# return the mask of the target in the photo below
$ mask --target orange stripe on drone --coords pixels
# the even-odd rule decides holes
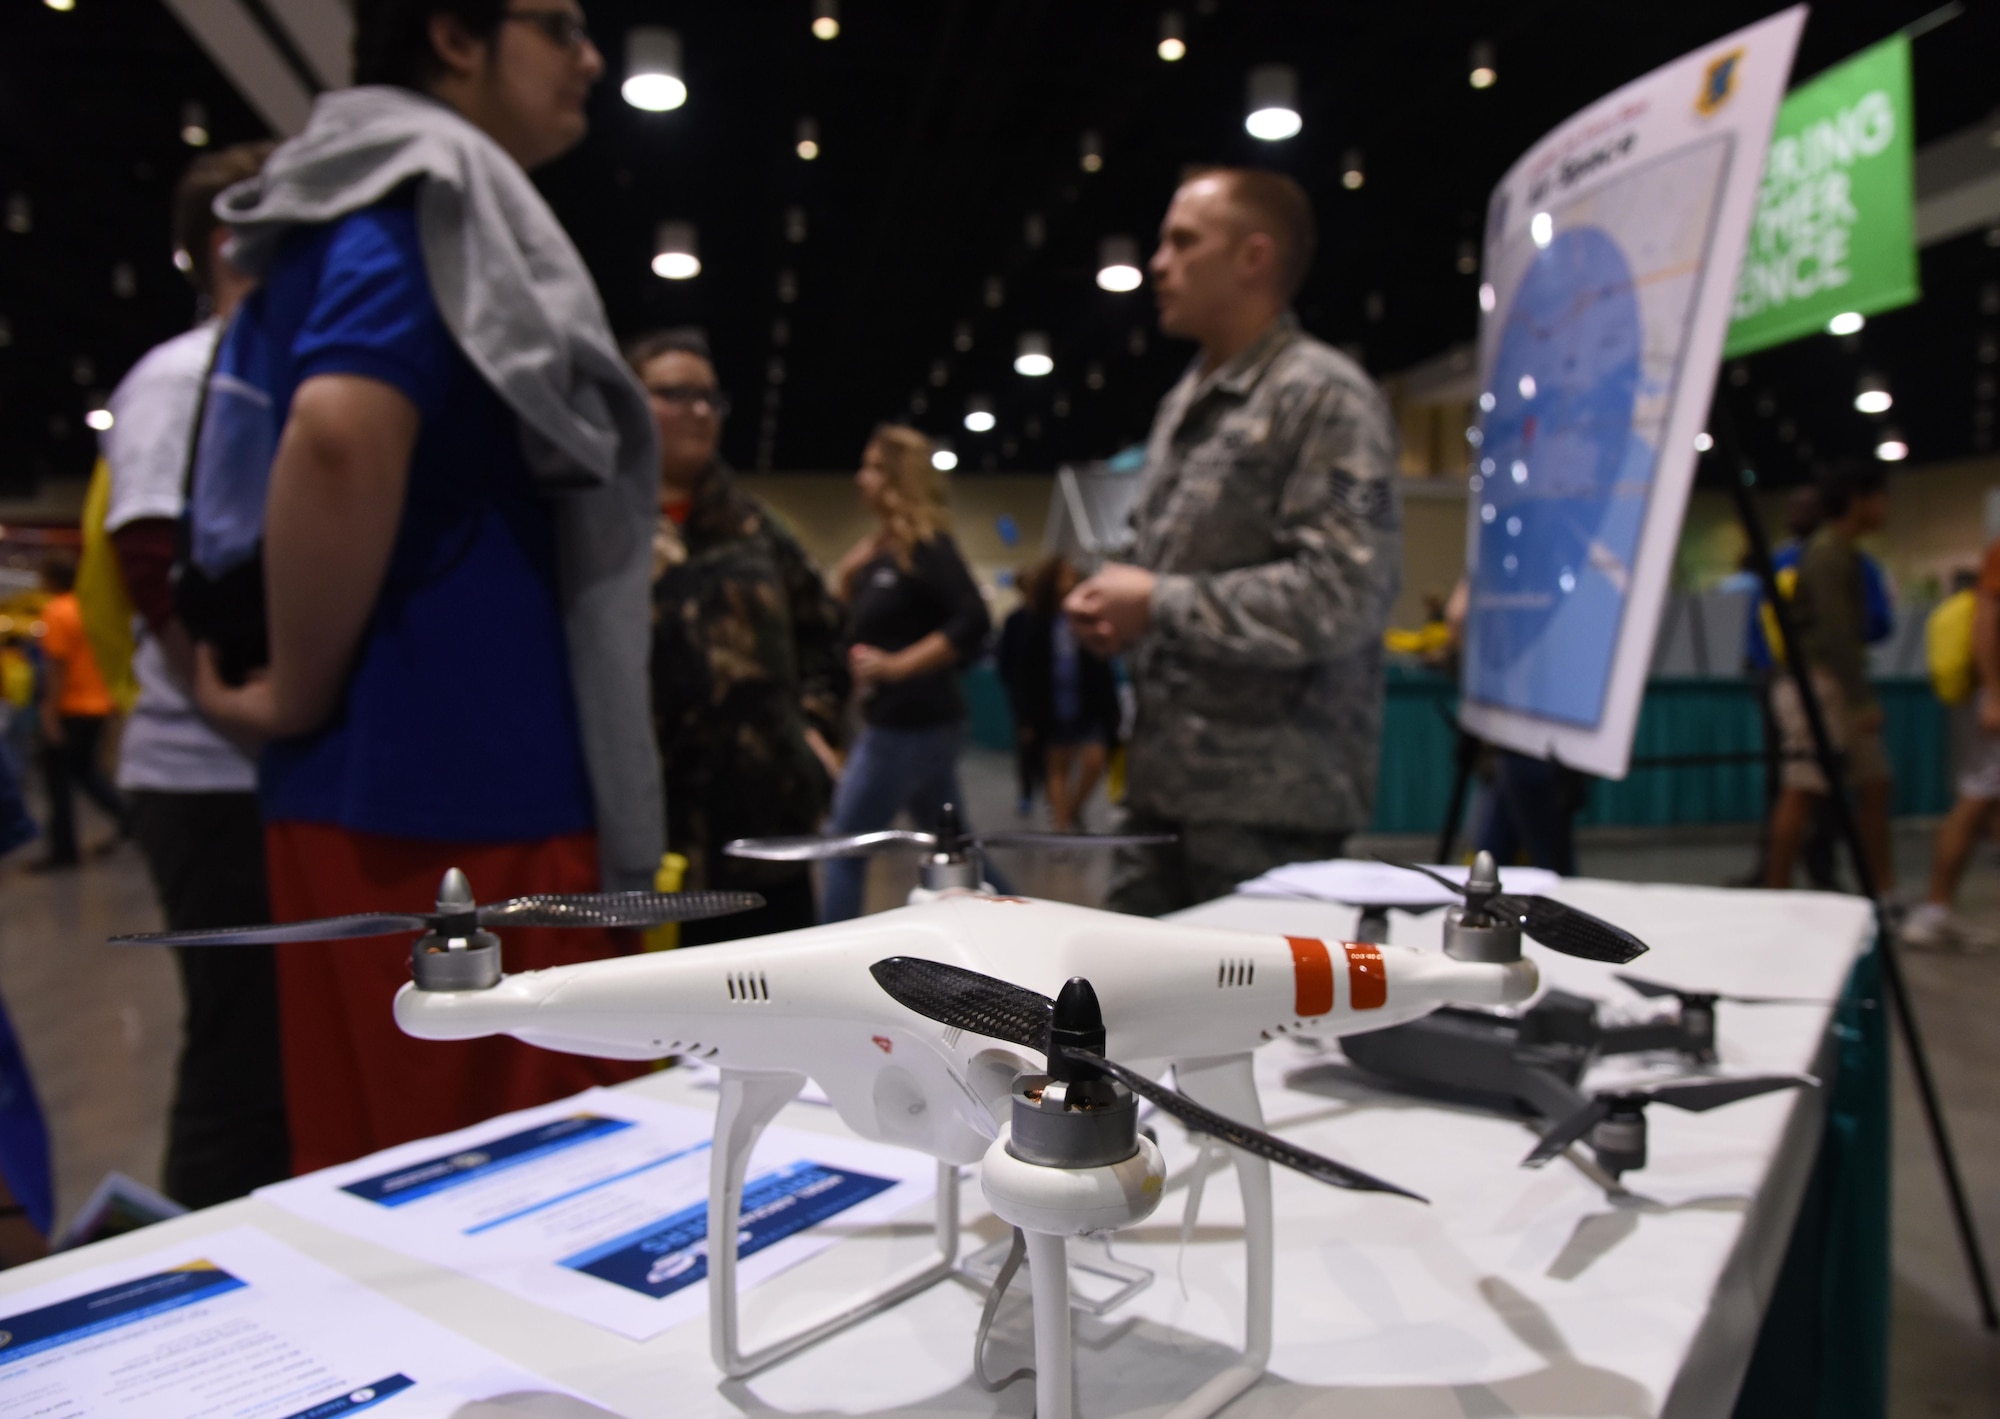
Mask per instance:
[[[1332,1010],[1334,990],[1332,965],[1328,948],[1319,939],[1287,936],[1294,963],[1296,993],[1295,1014],[1300,1017],[1322,1015]]]
[[[1343,945],[1348,961],[1350,1008],[1356,1010],[1378,1009],[1386,1003],[1387,979],[1383,958],[1379,949],[1374,944],[1344,941]]]

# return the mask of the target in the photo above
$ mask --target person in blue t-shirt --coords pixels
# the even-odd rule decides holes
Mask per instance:
[[[279,920],[427,906],[447,868],[464,868],[480,898],[646,884],[661,849],[645,677],[654,448],[645,397],[619,357],[588,272],[525,175],[584,137],[584,98],[605,67],[573,3],[510,10],[496,0],[363,0],[355,9],[358,88],[321,96],[307,130],[217,203],[261,283],[225,334],[209,381],[190,494],[190,562],[203,577],[262,576],[267,650],[218,630],[198,647],[197,701],[210,720],[261,750],[259,773],[273,911]],[[504,1039],[448,1044],[415,1041],[395,1029],[390,1000],[407,977],[407,939],[283,948],[278,969],[294,1168],[304,1171],[633,1075],[637,1067],[550,1053]],[[541,967],[623,950],[609,932],[514,932],[505,941],[508,970]]]

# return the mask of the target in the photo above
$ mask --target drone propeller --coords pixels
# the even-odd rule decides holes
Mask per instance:
[[[1690,1112],[1702,1112],[1752,1097],[1791,1088],[1818,1086],[1818,1080],[1802,1075],[1765,1075],[1681,1080],[1632,1089],[1597,1093],[1588,1103],[1548,1129],[1523,1161],[1523,1166],[1538,1168],[1617,1113],[1636,1113],[1650,1103],[1664,1103]]]
[[[735,891],[664,893],[635,891],[583,894],[532,894],[481,906],[475,903],[463,873],[454,868],[445,875],[435,912],[425,913],[362,913],[285,924],[123,935],[110,938],[113,944],[187,946],[242,946],[355,939],[422,930],[453,937],[489,927],[640,928],[709,918],[762,907],[764,899],[756,893]]]
[[[1577,908],[1540,895],[1508,894],[1469,882],[1461,884],[1423,866],[1381,858],[1387,864],[1422,874],[1464,898],[1468,912],[1505,917],[1518,921],[1524,934],[1547,947],[1567,955],[1610,964],[1627,964],[1649,949],[1631,933]]]
[[[1720,1001],[1749,1005],[1792,1005],[1829,1006],[1835,1002],[1820,998],[1758,995],[1710,991],[1692,991],[1623,973],[1614,973],[1615,978],[1642,996],[1650,998],[1677,998],[1683,1001],[1709,1002]]]
[[[1104,833],[1100,834],[1011,831],[968,833],[961,829],[956,807],[948,804],[944,807],[937,833],[897,829],[842,835],[806,835],[736,839],[724,845],[726,855],[770,861],[795,862],[866,856],[894,847],[911,847],[958,856],[971,848],[1046,848],[1142,846],[1175,842],[1173,834]]]
[[[1214,1112],[1185,1095],[1103,1055],[1104,1028],[1096,997],[1088,982],[1079,977],[1067,982],[1058,1000],[967,969],[913,957],[891,957],[871,965],[871,974],[890,996],[914,1012],[944,1024],[1040,1052],[1049,1059],[1052,1072],[1065,1064],[1083,1078],[1105,1074],[1194,1130],[1339,1188],[1385,1192],[1426,1201],[1415,1193],[1286,1142],[1270,1134]]]

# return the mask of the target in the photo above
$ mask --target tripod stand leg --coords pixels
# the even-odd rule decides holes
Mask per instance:
[[[1779,591],[1762,521],[1750,492],[1751,476],[1738,451],[1733,422],[1725,403],[1718,398],[1712,416],[1719,455],[1726,461],[1737,510],[1765,600],[1772,609],[1778,632],[1778,648],[1796,687],[1841,836],[1848,847],[1862,892],[1874,904],[1878,946],[1892,1006],[1902,1031],[1938,1164],[1986,1330],[2000,1330],[1990,1276],[1971,1214],[1922,1037],[1902,969],[1896,936],[1889,922],[1832,740],[1783,595]]]

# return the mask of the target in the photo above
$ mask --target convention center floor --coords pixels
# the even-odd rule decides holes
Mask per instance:
[[[54,1137],[61,1216],[68,1217],[110,1169],[156,1183],[178,1028],[179,994],[171,961],[163,953],[107,947],[107,935],[159,927],[157,911],[137,848],[122,843],[67,874],[37,875],[25,870],[35,846],[0,865],[0,986],[30,1059]],[[1896,1055],[1892,1413],[1899,1419],[2000,1419],[2000,1342],[1982,1333],[1901,1048]],[[1969,1191],[1989,1253],[2000,1260],[2000,1087],[2000,955],[1907,954],[1907,967]],[[1580,856],[1585,875],[1618,880],[1721,884],[1747,871],[1754,846],[1749,830],[1619,830],[1585,835]],[[1017,891],[1092,904],[1102,900],[1107,866],[1100,854],[1068,850],[1034,856],[1014,852],[1002,864]],[[967,807],[975,825],[996,827],[1016,823],[1011,764],[998,754],[974,750],[965,763]],[[1969,917],[2000,928],[2000,849],[1988,847],[1975,864],[1960,905]],[[1912,820],[1899,826],[1896,849],[1902,881],[1919,885],[1928,869],[1933,823]],[[882,861],[871,881],[870,909],[896,905],[914,879],[913,863]],[[1352,850],[1423,859],[1432,846],[1421,839],[1357,839]],[[108,836],[108,824],[84,807],[85,844]],[[1089,815],[1092,826],[1110,825],[1101,794]]]

